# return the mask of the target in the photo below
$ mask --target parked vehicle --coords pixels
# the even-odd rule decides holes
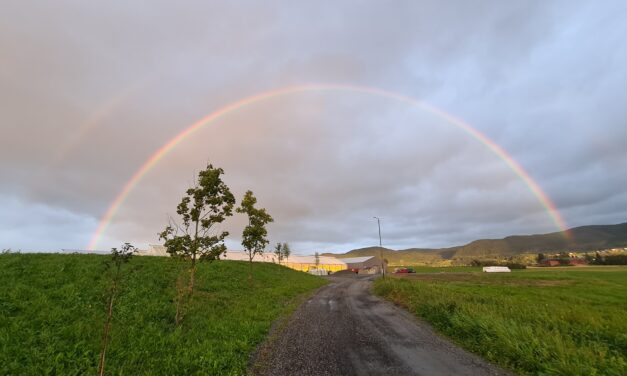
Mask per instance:
[[[415,273],[416,273],[414,269],[409,267],[404,267],[406,268],[397,268],[395,271],[396,274]]]

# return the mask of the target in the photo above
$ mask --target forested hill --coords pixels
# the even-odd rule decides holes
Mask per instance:
[[[438,259],[458,259],[491,257],[506,257],[526,253],[550,252],[555,253],[565,251],[590,251],[602,249],[627,247],[627,223],[612,225],[594,225],[577,227],[570,230],[570,237],[566,237],[562,232],[532,235],[519,235],[511,236],[501,239],[483,239],[474,241],[462,246],[440,249],[430,249],[414,248],[402,250],[393,250],[386,248],[372,247],[352,250],[346,253],[333,256],[340,257],[355,257],[371,255],[379,255],[379,251],[391,263],[424,262],[434,261]]]

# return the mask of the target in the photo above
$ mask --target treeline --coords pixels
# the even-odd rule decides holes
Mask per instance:
[[[597,252],[596,258],[590,263],[596,265],[627,265],[627,254],[604,255],[598,254]]]
[[[582,257],[571,257],[568,253],[564,252],[554,255],[546,255],[542,253],[539,253],[536,258],[538,263],[540,263],[544,260],[554,260],[559,261],[561,265],[570,265],[572,260],[585,260],[586,263],[590,265],[627,265],[627,253],[613,254],[606,254],[598,251],[593,254],[589,253],[585,253]]]
[[[496,266],[505,266],[511,269],[526,269],[527,266],[525,264],[508,261],[488,260],[473,259],[469,265],[477,267]]]

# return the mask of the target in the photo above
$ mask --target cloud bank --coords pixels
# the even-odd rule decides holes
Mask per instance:
[[[0,15],[0,162],[1,184],[0,247],[44,250],[85,247],[115,195],[152,153],[196,120],[242,98],[279,87],[317,82],[377,87],[424,100],[468,122],[502,146],[529,172],[556,204],[569,225],[624,222],[627,217],[627,149],[627,108],[623,105],[627,83],[627,26],[621,16],[627,10],[623,2],[470,2],[412,1],[387,4],[376,2],[240,2],[172,4],[168,2],[83,4],[71,1],[28,3],[10,0]],[[375,215],[382,217],[383,243],[394,248],[451,246],[478,238],[555,231],[556,226],[526,185],[493,153],[443,118],[392,99],[356,92],[319,91],[296,94],[252,104],[209,124],[166,156],[138,185],[118,211],[98,247],[105,249],[128,240],[142,246],[153,242],[196,173],[209,161],[226,169],[226,179],[238,197],[251,188],[276,221],[269,229],[272,241],[290,241],[299,252],[340,251],[379,243]],[[228,246],[237,248],[244,219],[235,216],[223,225],[232,232]]]

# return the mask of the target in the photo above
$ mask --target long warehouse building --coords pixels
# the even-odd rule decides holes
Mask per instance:
[[[286,260],[282,260],[280,264],[296,270],[307,272],[316,269],[322,269],[332,273],[343,270],[351,270],[361,273],[376,274],[380,273],[380,261],[378,257],[370,256],[347,258],[339,258],[328,256],[318,256],[318,264],[316,264],[316,257],[312,255],[292,255]],[[248,254],[242,251],[228,251],[220,258],[224,260],[249,261]],[[141,255],[160,256],[168,256],[164,246],[160,245],[150,245],[150,250],[140,252]],[[256,255],[253,260],[255,262],[262,262],[279,263],[276,255],[271,252],[266,252],[262,255]]]

